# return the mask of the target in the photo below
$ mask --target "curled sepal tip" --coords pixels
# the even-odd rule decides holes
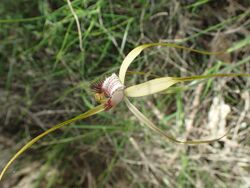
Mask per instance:
[[[212,55],[221,54],[225,52],[210,52],[199,50],[194,49],[186,47],[171,43],[150,43],[148,44],[144,44],[135,48],[131,51],[129,53],[124,59],[121,65],[119,72],[119,77],[122,84],[124,84],[125,80],[125,76],[127,72],[127,70],[130,65],[137,56],[145,49],[151,47],[159,46],[174,47],[174,48],[187,50],[193,52],[199,53],[201,54]]]
[[[160,135],[164,137],[164,138],[176,143],[185,144],[196,144],[209,143],[217,141],[221,139],[227,135],[229,133],[230,129],[223,135],[221,137],[213,139],[207,140],[190,140],[184,141],[178,140],[171,135],[165,132],[159,128],[153,123],[137,109],[127,98],[125,98],[125,102],[131,112],[143,123],[151,129]]]

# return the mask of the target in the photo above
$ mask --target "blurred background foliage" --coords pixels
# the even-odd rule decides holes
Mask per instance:
[[[152,1],[140,0],[136,1],[100,0],[72,0],[72,5],[80,21],[84,51],[80,51],[76,23],[66,1],[58,0],[1,0],[0,5],[0,162],[1,168],[16,151],[30,139],[52,126],[83,112],[96,105],[89,85],[94,81],[119,70],[122,60],[128,52],[138,45],[153,42],[167,42],[176,43],[189,47],[211,51],[226,51],[231,53],[215,56],[207,56],[170,48],[155,48],[145,51],[128,70],[146,72],[146,75],[128,75],[126,82],[130,85],[151,79],[150,74],[176,76],[186,76],[217,73],[250,73],[250,46],[250,2],[246,0],[166,0]],[[112,110],[73,124],[44,138],[18,159],[8,172],[0,186],[5,188],[14,187],[35,187],[40,188],[61,187],[200,187],[250,187],[250,138],[249,134],[250,114],[249,78],[225,78],[190,82],[185,86],[180,84],[167,92],[133,101],[140,109],[160,127],[183,139],[193,139],[219,136],[229,126],[233,127],[229,136],[216,143],[194,146],[174,144],[166,141],[139,123],[123,104]]]

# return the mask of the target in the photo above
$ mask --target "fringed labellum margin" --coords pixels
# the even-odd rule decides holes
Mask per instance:
[[[98,102],[103,103],[104,103],[105,107],[105,110],[108,110],[120,103],[124,98],[124,91],[125,87],[121,82],[117,75],[113,73],[113,74],[102,81],[100,81],[92,85],[91,87],[95,93],[95,98]]]

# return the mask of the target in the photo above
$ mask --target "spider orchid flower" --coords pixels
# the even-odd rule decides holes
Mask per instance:
[[[192,52],[209,55],[222,53],[220,52],[208,52],[197,50],[174,44],[166,43],[153,43],[149,44],[146,44],[139,46],[134,49],[126,56],[121,65],[119,72],[119,76],[113,74],[109,77],[92,85],[92,89],[95,93],[95,99],[101,104],[80,115],[73,118],[65,121],[54,126],[31,140],[19,150],[15,154],[8,162],[5,166],[1,172],[0,177],[0,182],[7,170],[10,166],[18,157],[39,140],[50,133],[56,131],[62,127],[78,120],[84,119],[114,107],[120,103],[120,102],[124,101],[131,112],[137,117],[140,122],[144,124],[164,138],[176,143],[189,144],[193,144],[208,143],[212,142],[217,141],[227,135],[230,130],[218,138],[207,140],[196,140],[198,141],[188,140],[186,141],[178,140],[173,136],[167,133],[159,128],[138,110],[129,100],[129,98],[134,98],[146,96],[161,92],[166,90],[173,85],[182,82],[208,78],[222,77],[241,76],[250,77],[250,74],[220,74],[206,75],[187,77],[164,77],[153,79],[143,83],[134,86],[126,87],[125,81],[125,77],[128,69],[130,65],[137,56],[145,49],[150,47],[159,46],[164,46],[177,48],[191,51]]]

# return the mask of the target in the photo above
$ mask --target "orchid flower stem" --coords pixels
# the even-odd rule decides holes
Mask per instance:
[[[140,121],[146,125],[151,129],[156,132],[160,135],[169,140],[176,143],[196,144],[203,143],[208,143],[216,141],[222,138],[227,135],[230,130],[228,130],[225,134],[218,138],[209,140],[193,141],[181,141],[176,139],[170,134],[166,133],[155,125],[134,106],[128,99],[128,97],[140,97],[158,93],[167,89],[176,83],[195,80],[208,78],[223,77],[241,76],[250,77],[250,74],[222,74],[206,75],[186,77],[181,78],[179,77],[159,77],[156,75],[150,75],[156,77],[156,78],[148,81],[144,83],[132,86],[125,89],[124,88],[125,77],[127,73],[127,69],[136,57],[145,49],[151,47],[159,46],[163,46],[172,47],[202,54],[210,55],[215,54],[220,54],[224,52],[209,52],[198,50],[193,49],[178,45],[169,43],[152,43],[150,44],[145,44],[137,47],[130,52],[124,59],[120,68],[119,75],[119,79],[118,77],[114,79],[114,76],[107,81],[102,83],[102,82],[95,85],[95,90],[98,91],[107,88],[108,94],[109,94],[108,103],[102,104],[93,108],[86,112],[82,114],[71,119],[65,121],[54,126],[31,140],[20,149],[18,151],[8,162],[3,169],[0,174],[0,181],[7,170],[14,161],[23,153],[34,144],[42,138],[50,133],[55,131],[66,125],[68,125],[73,122],[92,116],[118,104],[125,98],[125,102],[129,109]],[[82,44],[80,28],[79,22],[77,16],[72,7],[70,0],[67,0],[69,6],[71,11],[75,18],[79,32],[80,47],[82,51]],[[102,95],[99,94],[95,96],[102,102]],[[129,72],[132,74],[146,74],[143,72]],[[113,87],[114,91],[109,89]],[[114,85],[116,87],[114,90]]]

